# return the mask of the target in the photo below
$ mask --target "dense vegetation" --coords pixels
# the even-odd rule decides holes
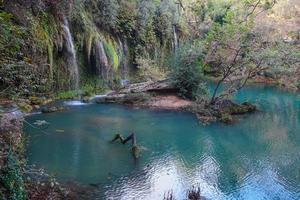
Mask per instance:
[[[132,82],[138,82],[168,78],[179,90],[180,95],[186,98],[213,105],[245,86],[248,81],[257,81],[277,83],[294,90],[300,90],[300,13],[300,4],[298,0],[25,0],[0,0],[0,103],[3,99],[15,100],[20,108],[29,112],[32,108],[29,104],[40,105],[48,98],[72,98],[79,95],[88,96],[106,89],[119,89],[122,80],[128,79]],[[2,161],[6,167],[0,169],[0,199],[9,196],[13,199],[27,199],[20,163],[14,150],[6,148],[7,159]],[[216,81],[216,86],[209,95],[206,85],[207,80]],[[0,144],[6,147],[10,145],[11,140]],[[220,116],[229,121],[228,116]],[[0,137],[0,142],[5,140]]]
[[[10,96],[45,96],[56,92],[74,89],[72,68],[74,64],[70,59],[70,52],[64,25],[70,26],[76,52],[79,68],[81,89],[89,94],[107,86],[114,87],[118,86],[121,79],[130,79],[136,81],[163,78],[168,71],[173,71],[174,79],[179,82],[180,73],[196,74],[189,79],[183,81],[181,89],[184,95],[191,97],[195,95],[188,94],[198,90],[199,79],[203,79],[202,73],[220,77],[222,83],[235,79],[222,94],[213,94],[211,102],[230,94],[243,85],[250,78],[259,75],[275,79],[290,87],[295,88],[299,87],[299,82],[297,78],[285,78],[290,75],[299,75],[299,32],[296,18],[299,13],[296,1],[249,0],[239,1],[194,0],[188,1],[167,0],[163,1],[133,0],[112,1],[106,0],[79,0],[50,1],[46,0],[28,1],[14,0],[10,1],[1,1],[0,10],[1,87]],[[280,10],[287,8],[291,9],[290,16]],[[280,19],[275,21],[279,31],[273,28],[274,22],[273,18]],[[201,43],[201,49],[195,49],[195,43]],[[195,57],[196,52],[201,52],[200,57]],[[285,24],[293,24],[285,29]],[[188,64],[186,70],[182,64]]]

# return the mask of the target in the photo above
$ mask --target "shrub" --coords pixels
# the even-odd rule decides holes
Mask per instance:
[[[4,59],[9,59],[7,58],[15,59],[20,58],[20,53],[19,53],[24,42],[23,38],[25,34],[25,32],[21,27],[14,24],[13,21],[13,15],[4,11],[0,10],[0,62]]]
[[[204,88],[202,64],[203,52],[201,46],[197,45],[192,45],[192,47],[186,46],[182,47],[175,52],[171,60],[171,78],[176,87],[179,89],[179,94],[187,98],[194,99],[194,100],[205,91]]]
[[[58,93],[57,96],[58,99],[71,99],[77,96],[78,96],[78,91],[72,90],[68,90],[70,91],[66,91]]]
[[[25,187],[20,167],[20,165],[15,155],[14,155],[11,150],[8,155],[7,161],[6,165],[1,172],[0,181],[2,185],[3,185],[5,189],[4,193],[7,194],[8,200],[25,200],[27,195],[26,194]]]

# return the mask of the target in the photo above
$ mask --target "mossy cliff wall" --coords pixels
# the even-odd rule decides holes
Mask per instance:
[[[41,0],[37,1],[9,0],[1,2],[0,15],[1,28],[0,31],[0,46],[1,50],[0,67],[1,75],[0,86],[3,90],[7,88],[6,93],[8,96],[13,95],[23,96],[38,95],[42,96],[59,91],[73,89],[71,72],[73,67],[68,61],[71,56],[68,50],[67,38],[64,28],[66,21],[71,34],[73,43],[77,56],[75,57],[79,67],[80,81],[80,87],[90,86],[95,87],[113,86],[119,84],[119,80],[128,78],[128,69],[130,57],[127,42],[123,36],[102,29],[94,23],[92,15],[81,3],[76,4],[74,1],[51,1]]]
[[[79,84],[81,88],[89,87],[96,88],[117,86],[121,79],[135,78],[146,79],[147,73],[158,77],[165,68],[168,57],[179,44],[179,39],[185,37],[186,33],[184,24],[179,19],[179,9],[174,0],[162,1],[128,0],[33,0],[0,0],[0,44],[1,54],[0,63],[1,67],[0,92],[6,89],[8,95],[22,96],[39,95],[43,96],[60,91],[74,89],[74,76],[79,76]]]

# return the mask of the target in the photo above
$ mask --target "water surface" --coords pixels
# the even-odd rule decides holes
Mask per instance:
[[[89,183],[98,184],[99,192],[94,199],[129,199],[158,200],[162,199],[165,192],[172,190],[178,200],[185,198],[186,190],[194,186],[201,186],[202,195],[209,199],[300,199],[300,95],[286,92],[268,86],[251,86],[238,93],[235,98],[238,102],[247,100],[257,104],[260,111],[251,115],[242,116],[237,124],[227,125],[216,123],[206,126],[199,123],[193,114],[167,111],[157,111],[141,109],[132,109],[124,106],[109,104],[100,105],[94,104],[75,106],[70,106],[68,111],[58,113],[34,115],[26,119],[33,124],[36,120],[46,120],[49,124],[44,126],[44,132],[25,126],[25,130],[30,136],[28,150],[29,163],[45,168],[50,174],[54,174],[62,181],[74,180],[83,183]],[[138,162],[134,161],[130,153],[130,145],[123,145],[119,143],[112,144],[108,142],[117,132],[126,136],[132,132],[136,133],[138,142],[144,149]]]

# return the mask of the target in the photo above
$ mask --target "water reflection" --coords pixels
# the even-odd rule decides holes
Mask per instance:
[[[62,180],[74,180],[86,183],[94,183],[99,185],[99,192],[94,199],[162,199],[165,193],[172,190],[178,200],[183,198],[187,190],[194,186],[201,186],[202,195],[210,199],[299,199],[300,195],[300,116],[299,95],[280,91],[269,87],[251,87],[246,90],[239,92],[235,98],[239,101],[251,100],[258,103],[260,111],[255,114],[241,117],[238,124],[226,125],[217,123],[206,126],[200,125],[193,114],[162,111],[136,110],[116,105],[101,105],[91,104],[84,106],[71,107],[66,112],[28,116],[27,121],[45,120],[49,123],[48,134],[43,134],[26,126],[26,132],[30,133],[31,138],[28,148],[29,162],[45,168],[51,173],[55,174]],[[108,142],[116,132],[127,136],[132,132],[136,132],[138,143],[145,148],[138,163],[133,162],[130,152],[130,146],[117,143],[112,144]],[[58,128],[64,132],[57,132]]]

